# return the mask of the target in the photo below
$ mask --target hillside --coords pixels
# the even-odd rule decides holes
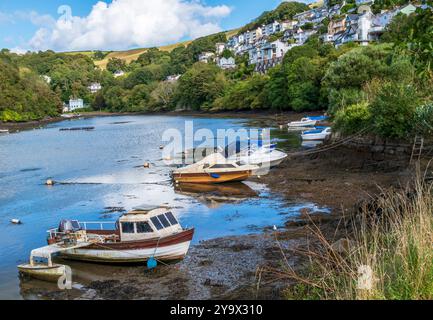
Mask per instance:
[[[109,60],[113,58],[121,59],[122,60],[129,64],[131,62],[137,60],[139,56],[146,52],[149,48],[139,48],[123,51],[113,51],[108,54],[104,59],[100,60],[94,60],[95,65],[104,70],[105,70]],[[159,51],[170,52],[176,48],[180,47],[184,47],[190,44],[193,40],[185,41],[169,45],[158,47]],[[76,52],[66,52],[66,54],[82,54],[87,56],[92,57],[94,51],[78,51]],[[239,29],[235,29],[226,32],[227,39],[237,33]]]

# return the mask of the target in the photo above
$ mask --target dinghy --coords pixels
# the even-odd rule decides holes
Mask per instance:
[[[258,166],[250,165],[245,165],[232,161],[227,160],[221,153],[215,153],[208,156],[202,160],[194,164],[173,171],[173,178],[176,184],[179,183],[201,183],[206,184],[230,182],[241,181],[245,180],[251,176],[253,172],[259,168]]]
[[[318,121],[317,120],[313,120],[309,118],[302,118],[301,121],[295,121],[288,123],[288,127],[290,128],[303,127],[311,127],[315,126]]]
[[[302,139],[305,140],[323,140],[327,138],[332,133],[330,127],[328,127],[324,129],[319,129],[308,131],[303,132],[302,135]]]
[[[169,208],[161,207],[152,207],[142,206],[123,215],[115,222],[81,222],[74,220],[63,220],[57,229],[48,230],[48,246],[32,250],[29,263],[18,265],[19,273],[44,280],[55,280],[64,274],[66,266],[52,263],[53,257],[58,255],[65,259],[111,264],[122,263],[144,263],[148,261],[175,261],[183,259],[187,253],[194,234],[194,229],[183,229],[178,220]],[[44,259],[44,263],[37,262],[37,258]]]

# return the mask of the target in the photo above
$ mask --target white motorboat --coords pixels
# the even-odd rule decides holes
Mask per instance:
[[[319,120],[316,120],[308,118],[302,118],[301,121],[295,121],[288,123],[288,127],[290,128],[303,127],[311,127],[316,125],[318,121]]]
[[[9,132],[9,130],[7,129],[0,129],[0,134],[8,134]]]
[[[288,157],[288,155],[281,151],[277,150],[275,145],[267,145],[259,147],[254,145],[243,150],[239,153],[233,155],[228,158],[229,161],[238,161],[244,165],[255,165],[261,167],[265,167],[272,168],[278,166],[282,161]]]
[[[102,263],[142,263],[150,260],[165,261],[174,261],[183,259],[187,253],[194,234],[194,229],[184,229],[169,208],[142,206],[122,215],[117,221],[109,222],[81,222],[74,220],[64,220],[60,223],[59,228],[48,230],[48,245],[31,251],[29,262],[18,266],[20,273],[32,277],[44,280],[55,281],[65,273],[65,266],[53,263],[53,258],[56,254],[66,259]],[[43,259],[42,263],[37,260]],[[95,228],[90,226],[100,226]]]
[[[302,133],[302,139],[305,140],[323,140],[327,138],[332,132],[330,127],[328,127],[323,129],[319,129],[308,131],[306,131]]]

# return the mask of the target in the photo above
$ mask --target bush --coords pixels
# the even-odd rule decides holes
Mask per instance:
[[[408,138],[409,133],[413,132],[414,124],[415,109],[419,104],[419,98],[414,86],[403,83],[397,83],[389,81],[382,84],[371,103],[371,112],[374,123],[376,133],[383,137],[398,138]]]
[[[415,133],[424,136],[424,137],[433,136],[433,104],[431,101],[429,104],[418,106],[415,111],[415,117],[414,115],[415,121],[414,120],[415,125]]]
[[[371,123],[371,115],[368,104],[365,102],[361,103],[355,104],[340,110],[336,113],[335,118],[334,124],[336,129],[342,132],[347,134],[351,134],[356,133],[363,129],[367,128]]]

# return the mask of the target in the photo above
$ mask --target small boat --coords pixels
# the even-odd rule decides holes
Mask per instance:
[[[255,165],[261,167],[265,167],[272,168],[278,166],[282,161],[289,156],[285,153],[276,149],[276,144],[268,144],[260,147],[253,145],[245,149],[240,152],[229,157],[228,160],[233,161],[240,161],[241,164],[248,165]]]
[[[8,134],[9,132],[9,130],[7,129],[0,129],[0,134]]]
[[[332,132],[330,127],[328,127],[324,129],[319,129],[308,131],[303,132],[302,135],[302,139],[305,140],[323,140],[327,138]]]
[[[194,164],[173,171],[173,178],[176,183],[201,183],[206,184],[230,182],[243,181],[250,177],[259,167],[252,165],[245,165],[232,161],[227,160],[221,153],[215,153],[208,156],[202,160]]]
[[[151,259],[158,261],[175,261],[183,259],[187,253],[194,234],[194,229],[183,229],[178,220],[169,208],[141,206],[123,215],[115,222],[81,222],[74,220],[62,220],[58,228],[48,230],[48,246],[32,250],[30,257],[30,262],[18,266],[19,273],[44,280],[57,279],[64,274],[65,266],[54,264],[51,259],[57,255],[65,259],[100,263],[121,264],[132,263],[144,263]],[[43,259],[44,263],[36,262],[38,258]],[[91,226],[99,226],[99,228],[91,228]],[[106,228],[110,226],[115,228]]]
[[[311,116],[305,117],[311,120],[321,121],[325,121],[329,119],[329,117],[324,115],[322,116]]]
[[[313,120],[309,118],[305,117],[306,118],[302,118],[301,121],[295,121],[288,123],[288,127],[290,128],[301,127],[310,127],[315,126],[318,121],[317,120]]]

